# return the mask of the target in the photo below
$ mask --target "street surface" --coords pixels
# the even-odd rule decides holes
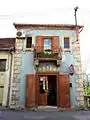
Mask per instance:
[[[37,112],[29,111],[21,111],[23,112],[17,111],[8,111],[4,110],[6,111],[0,111],[0,120],[90,120],[90,111],[80,111],[74,112],[76,111],[70,112],[65,112],[51,111],[53,112],[47,111],[35,111]]]

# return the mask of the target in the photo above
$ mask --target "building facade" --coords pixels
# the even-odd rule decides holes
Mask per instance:
[[[11,84],[11,79],[12,65],[13,61],[12,61],[15,45],[15,38],[0,38],[0,105],[5,106],[9,106],[10,91],[10,86],[11,86],[10,82]]]
[[[48,25],[42,24],[44,25],[38,24],[14,24],[14,25],[17,30],[17,35],[15,43],[15,51],[13,57],[12,71],[11,78],[11,84],[9,104],[12,107],[32,107],[45,106],[50,105],[48,106],[67,107],[72,107],[78,105],[83,105],[84,103],[84,93],[83,86],[82,69],[81,65],[80,46],[80,38],[78,33],[82,30],[83,26],[77,26],[77,34],[76,33],[76,26],[74,25]],[[78,34],[78,41],[75,40],[77,40],[77,36]]]

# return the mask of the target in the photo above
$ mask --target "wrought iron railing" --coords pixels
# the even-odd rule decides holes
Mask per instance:
[[[36,51],[37,52],[50,51],[57,52],[61,52],[62,51],[61,47],[57,46],[50,46],[52,47],[48,46],[36,46],[34,47]]]
[[[35,50],[34,54],[35,52],[34,57],[35,58],[55,58],[56,59],[61,58],[62,54],[62,49],[57,46],[52,46],[51,49],[49,47],[45,46],[37,46],[36,45]],[[45,48],[46,48],[46,49],[45,50]]]

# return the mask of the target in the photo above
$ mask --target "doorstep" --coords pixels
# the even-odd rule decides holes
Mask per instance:
[[[36,108],[36,111],[58,111],[60,109],[56,106],[38,106],[40,107]]]

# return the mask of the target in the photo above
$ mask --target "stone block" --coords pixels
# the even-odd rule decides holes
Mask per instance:
[[[16,49],[15,54],[20,54],[21,52],[22,51],[17,51]]]
[[[83,92],[84,91],[83,87],[81,88],[76,88],[76,91],[79,92]]]
[[[74,55],[75,56],[80,55],[80,52],[78,51],[73,51]]]
[[[15,107],[12,105],[15,105],[15,101],[12,100],[11,105],[11,106]]]
[[[78,87],[83,88],[83,82],[79,82]]]
[[[15,82],[13,82],[12,87],[15,88],[20,89],[20,84]]]
[[[16,47],[20,46],[20,43],[16,43],[15,46]]]
[[[79,57],[77,60],[78,63],[81,63],[81,61]]]
[[[80,53],[79,55],[74,56],[74,59],[82,58],[81,57]]]
[[[12,95],[12,101],[16,102],[15,103],[19,101],[19,97],[18,97],[14,95]]]
[[[84,100],[82,100],[80,101],[79,102],[80,105],[84,105]]]
[[[83,79],[78,79],[80,78],[76,79],[76,83],[79,82],[77,83],[82,82],[83,82]]]
[[[80,92],[80,94],[79,92],[80,96],[84,96],[84,92]]]
[[[14,62],[18,62],[19,61],[20,63],[21,59],[21,58],[14,57]]]
[[[79,74],[78,77],[80,79],[82,79],[83,75],[82,77],[82,74]]]
[[[15,69],[14,71],[15,75],[17,72],[17,74],[20,73],[20,69]]]
[[[17,53],[19,54],[15,54],[14,57],[17,58],[21,58],[21,54]]]
[[[13,84],[15,82],[16,83],[20,83],[20,80],[22,79],[15,77],[17,78],[13,78]]]
[[[16,44],[21,43],[24,41],[21,39],[16,39]]]
[[[14,65],[14,70],[17,70],[18,68],[18,66],[16,65]]]
[[[18,50],[22,50],[22,46],[16,46],[15,49]]]
[[[84,101],[84,97],[82,96],[78,96],[77,99],[79,101]]]
[[[82,71],[78,71],[80,70],[78,68],[77,74],[82,74]]]
[[[17,78],[18,76],[18,75],[14,73],[13,75],[13,79]]]
[[[21,66],[22,62],[20,61],[18,61],[14,63],[14,66]]]

